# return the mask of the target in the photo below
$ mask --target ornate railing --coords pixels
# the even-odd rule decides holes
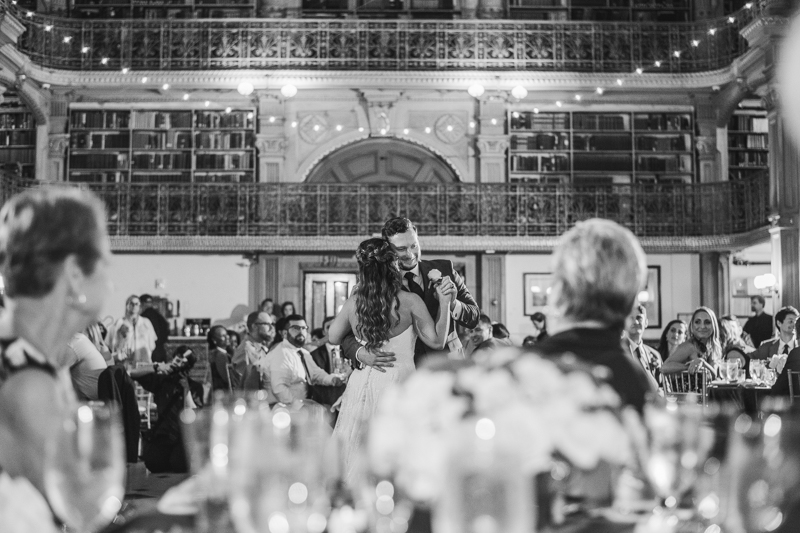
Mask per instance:
[[[641,67],[653,72],[684,73],[711,71],[727,67],[748,47],[738,31],[759,13],[758,3],[733,15],[732,21],[719,19],[690,23],[523,22],[517,21],[460,20],[454,21],[245,19],[139,20],[78,20],[9,10],[27,27],[17,46],[35,63],[48,68],[101,71],[125,68],[140,70],[258,69],[390,70],[515,70],[630,73]]]
[[[766,226],[768,213],[768,177],[760,176],[741,181],[691,185],[645,185],[575,186],[545,184],[352,185],[268,183],[248,184],[105,184],[81,185],[94,191],[104,200],[108,211],[109,233],[122,236],[340,236],[365,235],[378,232],[386,219],[399,213],[410,217],[425,235],[456,236],[558,236],[578,221],[594,217],[612,219],[628,227],[639,237],[672,237],[722,235],[742,233]],[[41,182],[6,177],[2,190],[5,197],[25,187],[42,186]]]

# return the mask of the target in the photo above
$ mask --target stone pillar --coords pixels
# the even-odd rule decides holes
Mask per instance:
[[[47,179],[54,181],[64,181],[67,179],[66,172],[66,154],[69,143],[68,124],[68,109],[69,103],[67,98],[55,94],[51,100],[47,156],[48,156],[46,171],[47,175]]]
[[[700,258],[700,287],[701,291],[700,304],[709,307],[720,315],[724,314],[723,310],[729,307],[728,302],[724,301],[723,296],[724,293],[723,286],[726,281],[723,278],[721,262],[724,258],[719,252],[704,252],[699,254]]]
[[[482,311],[493,320],[506,324],[505,309],[505,256],[490,254],[488,255],[481,255],[480,259],[481,263],[480,307]]]
[[[262,254],[257,256],[255,262],[251,264],[249,272],[249,308],[256,309],[263,299],[269,297],[273,299],[276,304],[280,305],[279,296],[279,257],[275,256]]]
[[[261,95],[258,98],[258,109],[259,133],[256,137],[256,145],[258,156],[258,178],[260,182],[277,182],[282,181],[284,166],[284,153],[286,146],[286,142],[284,134],[284,113],[282,104],[277,96]]]
[[[480,172],[477,181],[483,183],[502,183],[507,181],[507,172],[506,151],[509,146],[508,136],[505,132],[506,111],[505,100],[498,95],[492,95],[481,99],[479,109],[480,134],[476,136],[476,144],[478,149],[479,165]]]
[[[698,157],[698,167],[695,175],[697,180],[702,183],[713,182],[728,179],[721,175],[719,150],[717,146],[717,124],[716,109],[709,97],[705,97],[696,104],[697,129],[696,146]]]
[[[770,90],[764,100],[768,114],[769,138],[768,142],[770,148],[768,158],[770,182],[770,220],[773,226],[770,231],[772,247],[772,273],[776,276],[778,290],[776,308],[788,305],[798,306],[800,302],[800,149],[794,142],[784,125],[784,121],[778,110],[777,99],[774,90]]]

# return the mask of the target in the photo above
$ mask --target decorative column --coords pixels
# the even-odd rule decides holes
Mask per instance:
[[[284,153],[286,146],[286,141],[284,135],[284,117],[283,107],[278,97],[270,95],[258,95],[258,109],[259,133],[256,137],[256,146],[258,154],[258,174],[260,182],[278,182],[282,179],[284,167]]]
[[[251,261],[249,272],[249,308],[256,309],[263,299],[268,297],[272,298],[276,304],[280,304],[279,297],[279,290],[280,286],[279,277],[279,257],[272,255],[261,254],[256,256],[254,261]]]
[[[700,304],[715,310],[720,317],[730,313],[729,266],[728,253],[704,252],[699,254],[700,258],[700,287],[701,291]]]
[[[483,312],[494,320],[506,324],[505,311],[505,255],[480,255],[481,267],[480,306]]]
[[[800,306],[800,150],[785,127],[783,117],[779,114],[777,94],[774,89],[770,88],[764,100],[768,115],[769,151],[768,157],[770,182],[770,220],[773,226],[770,230],[772,249],[772,272],[776,278],[778,290],[776,308],[788,305]]]
[[[508,136],[505,132],[506,110],[505,100],[498,95],[491,95],[480,100],[479,113],[480,133],[477,137],[476,143],[480,160],[480,172],[477,181],[481,183],[502,183],[507,181],[507,174],[506,151],[509,146]]]
[[[695,139],[698,156],[698,166],[696,175],[699,182],[704,183],[727,180],[727,176],[722,176],[720,169],[719,152],[717,144],[717,112],[709,96],[698,100],[696,107],[697,127],[698,134]]]
[[[69,103],[67,98],[62,95],[53,95],[50,107],[50,115],[47,156],[48,155],[46,179],[54,181],[66,181],[66,153],[69,143],[69,134],[67,133],[68,121],[68,111]]]

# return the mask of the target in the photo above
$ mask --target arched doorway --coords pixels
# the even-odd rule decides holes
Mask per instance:
[[[450,183],[459,181],[455,172],[447,163],[434,153],[416,144],[394,138],[370,138],[346,146],[325,157],[309,174],[306,183],[349,183],[372,184],[436,183]]]

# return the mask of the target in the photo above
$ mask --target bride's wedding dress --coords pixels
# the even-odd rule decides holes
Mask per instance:
[[[359,456],[364,453],[362,445],[369,420],[375,412],[382,393],[390,385],[401,381],[415,371],[414,358],[414,349],[417,338],[413,324],[401,333],[387,340],[380,350],[395,353],[394,367],[385,368],[386,372],[380,372],[369,366],[361,370],[355,370],[350,377],[343,395],[338,418],[333,432],[342,447],[342,454],[344,461],[344,478],[347,483],[352,485],[357,460],[367,459]]]

